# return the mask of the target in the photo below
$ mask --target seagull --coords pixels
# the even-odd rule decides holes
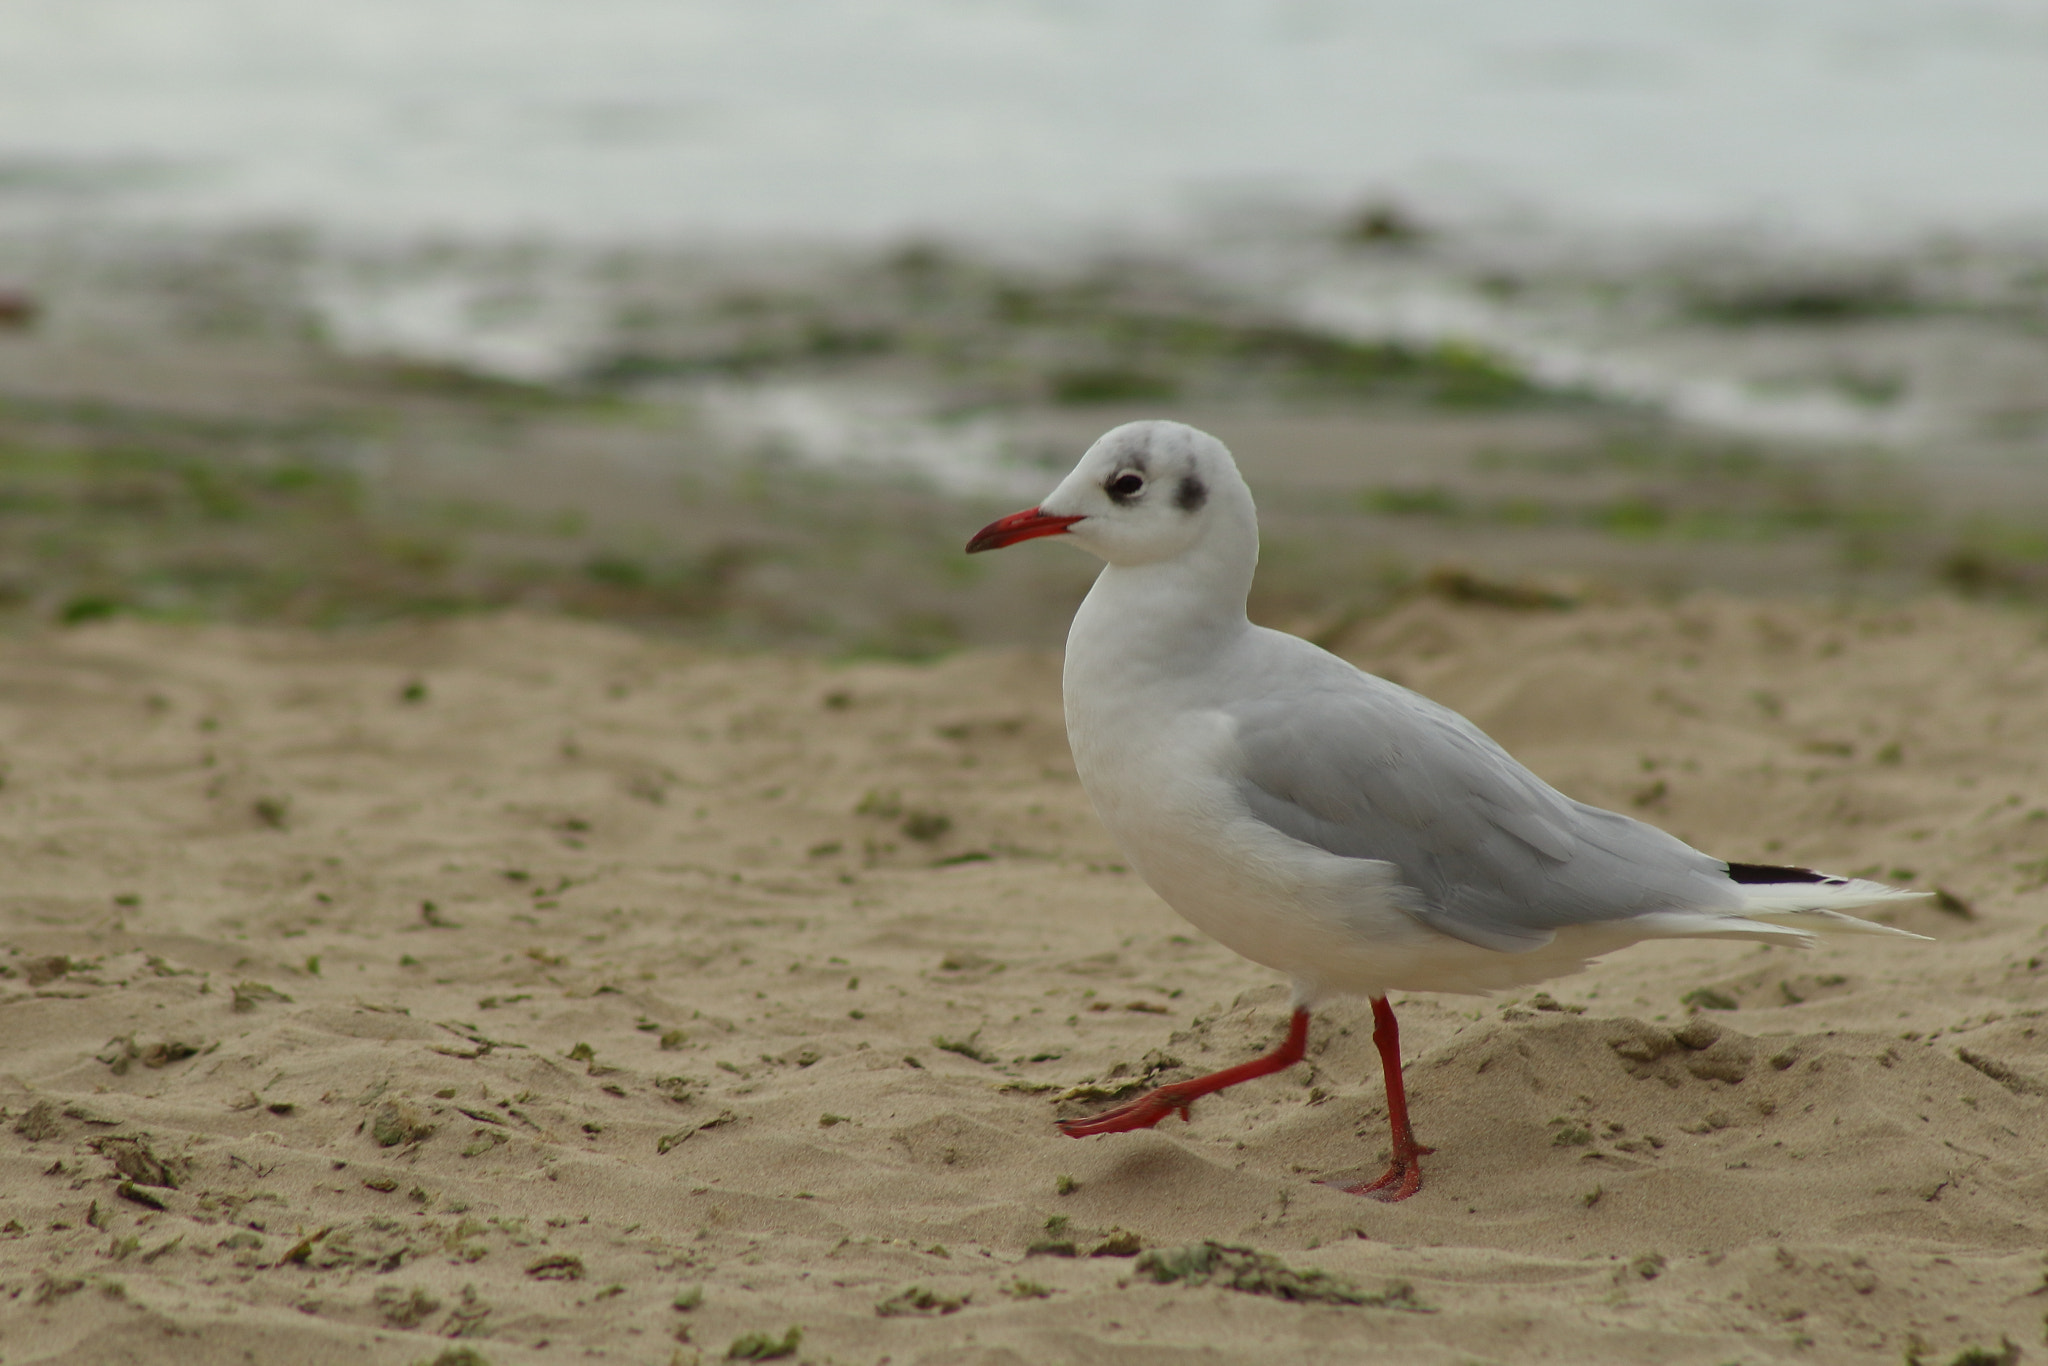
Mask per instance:
[[[1860,932],[1926,938],[1843,914],[1845,910],[1927,895],[1807,869],[1722,861],[1646,823],[1570,799],[1545,783],[1461,715],[1291,635],[1251,624],[1245,607],[1258,556],[1257,510],[1228,449],[1210,434],[1172,421],[1140,421],[1108,431],[1040,505],[999,519],[973,535],[967,554],[1055,536],[1107,562],[1071,622],[1062,676],[1066,724],[1078,775],[1103,825],[1147,884],[1189,922],[1237,953],[1292,979],[1292,1013],[1285,1041],[1253,1061],[1157,1089],[1093,1117],[1060,1123],[1074,1138],[1150,1128],[1200,1097],[1286,1068],[1303,1058],[1311,1009],[1334,995],[1370,997],[1391,1131],[1391,1164],[1379,1178],[1343,1190],[1394,1202],[1420,1189],[1422,1155],[1409,1120],[1391,990],[1483,994],[1577,972],[1597,956],[1649,938],[1698,938],[1810,944],[1816,932]]]

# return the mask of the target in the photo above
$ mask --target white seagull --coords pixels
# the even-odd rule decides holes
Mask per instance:
[[[1255,504],[1225,445],[1179,423],[1146,420],[1106,433],[1040,506],[997,520],[972,537],[968,554],[1057,535],[1107,562],[1071,624],[1062,679],[1068,736],[1080,778],[1102,822],[1143,879],[1184,918],[1238,953],[1292,978],[1294,1008],[1286,1041],[1262,1057],[1206,1076],[1167,1085],[1095,1117],[1060,1124],[1073,1137],[1148,1128],[1213,1091],[1284,1069],[1302,1058],[1311,1007],[1334,994],[1370,996],[1388,1101],[1392,1156],[1385,1175],[1347,1190],[1400,1201],[1419,1189],[1421,1154],[1408,1118],[1390,990],[1486,993],[1578,971],[1596,956],[1648,938],[1697,937],[1811,944],[1814,932],[1852,931],[1921,937],[1842,914],[1845,909],[1926,895],[1805,869],[1725,862],[1631,818],[1572,800],[1543,782],[1462,716],[1296,637],[1250,624],[1245,608],[1259,550]]]

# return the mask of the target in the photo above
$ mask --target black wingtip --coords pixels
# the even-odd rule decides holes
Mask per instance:
[[[1804,868],[1731,862],[1727,866],[1730,879],[1739,884],[1778,884],[1797,883],[1842,885],[1846,879]]]

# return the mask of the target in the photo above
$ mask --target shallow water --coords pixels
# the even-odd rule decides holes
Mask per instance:
[[[0,225],[31,237],[227,233],[284,224],[311,243],[280,283],[339,352],[429,361],[523,382],[556,383],[620,346],[633,297],[606,261],[689,248],[698,274],[733,273],[733,257],[859,255],[904,239],[937,238],[1059,273],[1113,252],[1169,258],[1270,312],[1346,337],[1481,344],[1537,381],[1742,436],[1880,447],[1933,459],[2041,460],[2048,440],[2048,12],[2032,0],[1848,0],[1508,3],[1149,0],[1103,7],[1043,0],[703,3],[699,0],[375,0],[339,7],[294,0],[32,0],[0,9]],[[986,428],[922,422],[946,396],[773,387],[711,396],[723,425],[831,463],[890,446],[942,481],[990,482]],[[1340,240],[1371,204],[1393,207],[1369,242]],[[17,257],[0,276],[44,278]]]

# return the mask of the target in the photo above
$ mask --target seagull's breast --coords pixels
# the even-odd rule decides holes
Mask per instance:
[[[1151,709],[1127,699],[1103,705],[1069,699],[1067,708],[1069,738],[1079,776],[1105,826],[1141,864],[1157,862],[1170,847],[1212,848],[1232,823],[1233,797],[1228,783],[1233,731],[1226,715],[1209,709]]]
[[[1130,692],[1089,695],[1069,690],[1067,706],[1069,736],[1079,776],[1103,824],[1138,874],[1184,918],[1237,953],[1307,982],[1328,980],[1332,969],[1410,942],[1417,946],[1440,938],[1400,910],[1392,866],[1333,856],[1292,839],[1254,817],[1240,794],[1241,760],[1232,719],[1222,709],[1171,704]]]

